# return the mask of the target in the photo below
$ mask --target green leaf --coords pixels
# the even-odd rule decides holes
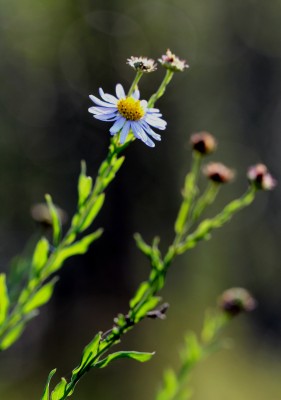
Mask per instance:
[[[0,274],[0,325],[4,322],[8,313],[9,307],[9,300],[6,283],[6,275],[4,274]]]
[[[43,394],[41,400],[49,400],[49,388],[50,382],[53,376],[56,372],[56,369],[53,369],[49,374]]]
[[[102,360],[99,361],[93,366],[99,368],[103,368],[107,366],[111,361],[121,358],[128,358],[133,359],[140,362],[145,362],[150,360],[155,353],[140,352],[132,351],[119,351],[121,352],[112,353]]]
[[[88,176],[86,176],[86,164],[83,160],[81,163],[81,173],[79,177],[78,184],[78,205],[79,209],[82,206],[89,196],[91,192],[92,188],[92,178]]]
[[[101,332],[99,332],[88,345],[84,348],[81,360],[79,366],[75,368],[72,372],[72,380],[73,380],[83,367],[87,364],[89,360],[96,356],[99,350],[99,347],[101,339]]]
[[[4,350],[10,347],[20,336],[24,329],[25,324],[24,323],[20,323],[10,330],[2,340],[0,344],[0,349],[3,350]]]
[[[135,321],[136,323],[146,316],[147,313],[152,310],[157,306],[161,299],[160,297],[151,297],[151,298],[147,300],[137,312],[135,315]]]
[[[66,378],[61,378],[61,380],[56,386],[52,392],[51,395],[51,400],[59,400],[63,397],[67,383],[68,382],[64,379]]]
[[[122,165],[125,159],[125,158],[123,155],[122,157],[114,159],[111,162],[111,168],[107,176],[103,178],[102,185],[103,183],[103,188],[104,190],[115,177],[116,174]]]
[[[50,213],[52,219],[53,233],[53,241],[55,246],[57,246],[60,240],[61,234],[61,222],[56,208],[53,203],[51,196],[48,194],[46,194],[45,197]]]
[[[189,332],[191,333],[188,333],[185,339],[185,348],[183,352],[182,351],[181,356],[186,365],[191,366],[201,359],[202,355],[202,348],[199,342],[195,333],[193,332]]]
[[[101,209],[103,205],[105,197],[105,195],[106,194],[102,193],[96,199],[92,207],[89,211],[85,219],[81,225],[79,231],[82,232],[90,226]]]
[[[57,282],[57,278],[56,278],[51,281],[40,288],[28,302],[24,305],[23,309],[23,313],[26,314],[37,308],[41,306],[49,301],[53,293],[55,283]]]
[[[41,271],[42,268],[45,264],[48,258],[49,248],[49,243],[46,238],[42,237],[38,242],[34,251],[32,262],[32,267],[33,271],[37,272],[37,273]]]
[[[142,282],[136,292],[134,296],[130,301],[130,309],[133,309],[139,302],[140,301],[147,290],[150,287],[148,282]]]
[[[86,253],[91,243],[96,240],[100,237],[103,231],[104,230],[100,229],[95,232],[91,234],[86,236],[79,241],[71,245],[64,248],[58,252],[52,264],[51,263],[48,270],[48,274],[50,274],[56,271],[61,267],[65,260],[72,256]]]
[[[178,382],[177,377],[175,373],[172,369],[169,369],[164,372],[163,382],[163,386],[159,391],[157,395],[156,400],[168,400],[173,399],[177,391],[178,386]]]
[[[136,233],[134,236],[134,238],[136,242],[137,246],[144,254],[150,258],[152,257],[152,253],[153,251],[152,247],[146,244],[142,238],[140,234]]]

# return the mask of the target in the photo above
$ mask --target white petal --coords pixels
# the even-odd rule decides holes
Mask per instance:
[[[145,131],[145,132],[151,136],[156,140],[161,141],[161,136],[153,131],[150,127],[145,121],[141,121],[140,123],[142,127]]]
[[[162,130],[166,129],[166,125],[167,125],[166,121],[163,120],[159,118],[152,118],[148,115],[146,115],[144,119],[148,124],[158,129]]]
[[[140,92],[138,89],[134,91],[132,95],[133,98],[137,100],[139,100],[140,96]]]
[[[109,121],[114,121],[118,118],[115,113],[111,113],[113,114],[107,114],[93,115],[93,117],[99,120],[106,121],[111,122]]]
[[[126,121],[127,120],[123,117],[119,117],[110,129],[110,133],[114,134],[120,131],[120,130],[123,126]]]
[[[96,104],[100,106],[108,107],[112,107],[112,104],[110,104],[101,100],[96,97],[92,95],[89,96],[92,101]]]
[[[106,107],[108,108],[102,107],[91,107],[87,110],[91,113],[96,114],[109,114],[115,111],[116,112],[117,112],[116,108],[110,108]]]
[[[116,87],[116,95],[118,99],[125,98],[126,96],[123,86],[121,84],[117,84]]]
[[[120,142],[122,145],[125,141],[127,137],[128,133],[130,129],[130,121],[127,121],[124,125],[122,130],[121,133],[120,138]]]
[[[102,99],[112,104],[110,105],[112,106],[113,103],[115,106],[117,102],[118,101],[116,97],[112,95],[104,93],[102,89],[103,88],[99,88],[99,92],[101,97],[102,97]]]

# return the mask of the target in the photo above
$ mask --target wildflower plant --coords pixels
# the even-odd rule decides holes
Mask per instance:
[[[45,195],[49,216],[44,218],[52,224],[52,242],[43,236],[36,245],[28,268],[28,276],[18,285],[19,289],[12,301],[11,294],[16,280],[6,278],[5,274],[0,274],[0,350],[5,350],[18,340],[30,319],[36,316],[40,307],[49,301],[53,293],[58,272],[69,257],[86,253],[90,245],[102,236],[102,228],[98,229],[91,233],[84,234],[92,225],[104,203],[107,189],[126,159],[121,154],[135,139],[139,139],[149,147],[155,147],[153,140],[159,141],[162,137],[153,129],[165,130],[166,124],[158,108],[154,107],[157,100],[163,95],[175,72],[182,72],[189,66],[168,50],[159,62],[166,69],[166,73],[159,87],[148,100],[140,100],[139,83],[144,74],[155,71],[156,65],[153,60],[142,57],[131,57],[127,63],[137,72],[127,94],[121,84],[116,85],[115,96],[99,90],[100,97],[90,96],[95,105],[88,109],[95,118],[113,124],[109,129],[111,137],[107,156],[100,166],[94,181],[87,174],[85,161],[81,165],[81,171],[78,181],[78,193],[77,206],[67,231],[63,235],[62,224],[62,213],[54,204],[50,195]],[[245,194],[225,206],[222,211],[212,218],[200,220],[206,208],[214,202],[223,183],[231,182],[233,175],[233,171],[219,163],[214,163],[201,167],[205,157],[216,149],[216,139],[207,132],[200,132],[191,136],[192,156],[191,170],[186,176],[182,192],[182,199],[174,225],[174,239],[164,253],[159,250],[160,237],[155,237],[149,245],[139,234],[135,235],[136,245],[147,259],[150,267],[147,280],[141,283],[129,303],[127,313],[117,315],[108,331],[96,333],[91,341],[83,350],[79,364],[74,368],[69,379],[62,378],[50,394],[50,381],[56,370],[51,370],[41,400],[63,400],[72,395],[77,384],[84,375],[92,369],[104,368],[117,358],[129,358],[142,362],[148,361],[154,353],[149,352],[127,351],[112,352],[112,347],[121,341],[122,336],[139,324],[145,318],[164,318],[168,305],[164,303],[159,295],[166,282],[167,273],[176,257],[196,246],[199,241],[210,239],[213,230],[221,227],[231,219],[236,213],[252,203],[258,190],[273,189],[276,183],[265,167],[251,167],[248,173],[249,184]],[[208,180],[205,190],[199,192],[198,183],[201,169]]]

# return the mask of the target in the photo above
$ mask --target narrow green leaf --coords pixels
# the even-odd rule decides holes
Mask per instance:
[[[122,165],[125,159],[125,157],[123,156],[114,161],[111,167],[111,169],[106,178],[104,178],[103,183],[103,187],[106,188],[110,182],[114,179],[116,174]]]
[[[46,194],[45,197],[51,216],[52,220],[53,230],[53,241],[55,246],[57,246],[60,240],[61,234],[61,222],[57,211],[56,208],[53,203],[51,196],[48,194]]]
[[[10,347],[20,336],[24,329],[25,324],[23,323],[21,323],[17,325],[6,334],[2,340],[0,344],[0,349],[3,350],[4,350]]]
[[[88,362],[91,358],[95,357],[99,350],[99,347],[101,339],[101,332],[99,332],[88,345],[84,348],[81,360],[79,366],[75,368],[72,372],[72,380]]]
[[[88,176],[86,176],[86,164],[83,160],[81,163],[81,171],[78,182],[78,205],[79,209],[82,206],[89,196],[91,192],[92,188],[92,178]]]
[[[32,267],[33,271],[37,272],[37,273],[41,271],[42,268],[45,264],[48,258],[49,247],[49,243],[46,238],[45,239],[44,237],[40,239],[35,248],[32,261]]]
[[[122,358],[128,358],[133,359],[140,362],[145,362],[150,360],[155,353],[140,352],[132,351],[121,351],[109,355],[105,358],[104,359],[97,362],[94,366],[95,367],[99,368],[103,368],[107,366],[111,361]]]
[[[103,205],[105,197],[105,194],[103,193],[98,196],[93,205],[87,216],[81,225],[79,230],[82,232],[90,226],[101,209]]]
[[[6,281],[6,275],[4,274],[0,274],[0,325],[4,322],[8,313],[9,307],[9,298],[7,290]]]
[[[134,238],[136,242],[137,246],[144,254],[150,258],[152,257],[152,251],[153,253],[152,247],[146,244],[139,233],[136,233],[134,236]]]
[[[177,391],[178,383],[177,377],[175,373],[172,369],[169,369],[164,372],[163,381],[163,387],[158,391],[157,395],[156,400],[168,400],[173,399]]]
[[[151,297],[151,298],[147,300],[137,312],[135,315],[135,322],[137,322],[139,321],[146,316],[147,313],[152,310],[157,306],[161,299],[160,297]]]
[[[51,400],[59,400],[63,397],[67,383],[68,382],[64,379],[66,378],[61,378],[61,380],[56,386],[52,392],[51,395]]]
[[[53,280],[41,287],[34,295],[25,305],[23,308],[23,313],[26,314],[37,308],[41,306],[49,301],[53,293],[55,283],[56,283],[57,279],[53,279]]]
[[[95,232],[91,234],[86,236],[79,241],[71,245],[66,247],[61,250],[60,251],[55,258],[53,263],[49,266],[48,273],[49,274],[50,274],[60,269],[65,260],[72,256],[80,254],[85,254],[88,250],[89,247],[91,243],[98,239],[101,235],[103,231],[104,230],[100,229]]]
[[[134,296],[130,301],[130,309],[133,309],[139,302],[142,298],[145,293],[149,287],[149,283],[147,282],[142,282],[136,292]]]
[[[49,374],[43,394],[41,400],[49,400],[49,388],[50,382],[53,376],[56,372],[56,369],[53,369]]]

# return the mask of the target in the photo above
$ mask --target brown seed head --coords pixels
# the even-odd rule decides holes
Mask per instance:
[[[235,316],[243,312],[249,312],[255,309],[257,305],[256,300],[252,296],[246,289],[242,288],[231,288],[222,293],[222,294],[218,300],[218,304],[220,308],[230,316]]]
[[[206,155],[211,153],[214,152],[217,146],[217,143],[214,137],[209,132],[203,131],[202,132],[194,133],[191,137],[191,144],[194,150],[202,154],[202,155]]]
[[[234,171],[225,166],[224,164],[216,162],[212,162],[203,167],[203,172],[206,177],[214,182],[219,183],[227,183],[234,179]]]
[[[254,185],[256,189],[265,190],[270,190],[274,189],[277,184],[277,182],[268,171],[267,167],[263,164],[258,164],[254,166],[252,166],[249,168],[247,173],[247,177],[250,183]]]

